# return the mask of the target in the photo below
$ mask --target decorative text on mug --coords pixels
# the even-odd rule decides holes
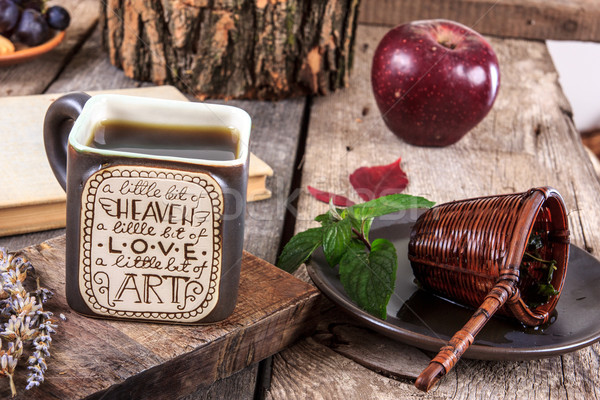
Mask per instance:
[[[89,178],[82,193],[80,290],[85,301],[92,309],[101,314],[148,319],[193,322],[200,319],[213,309],[218,299],[218,289],[221,271],[223,194],[219,185],[208,174],[177,171],[159,168],[122,166],[100,170]]]

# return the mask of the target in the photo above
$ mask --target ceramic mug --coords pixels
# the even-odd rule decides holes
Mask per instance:
[[[84,93],[72,93],[58,99],[48,109],[44,124],[44,137],[47,156],[55,175],[67,194],[66,259],[66,291],[68,303],[75,311],[89,316],[183,323],[212,322],[224,319],[231,314],[236,304],[242,254],[251,119],[245,111],[229,106],[104,94],[91,97]],[[224,148],[229,156],[212,157]]]

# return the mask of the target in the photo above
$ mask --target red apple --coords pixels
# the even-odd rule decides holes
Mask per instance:
[[[500,76],[497,58],[492,48],[482,36],[464,25],[446,20],[423,20],[401,25],[389,31],[378,44],[373,60],[371,77],[374,96],[386,124],[394,134],[411,144],[423,146],[445,146],[457,142],[486,116],[496,99],[500,82]]]

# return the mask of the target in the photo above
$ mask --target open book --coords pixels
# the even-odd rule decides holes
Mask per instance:
[[[45,154],[42,132],[43,120],[49,106],[60,94],[0,98],[0,236],[10,235],[64,227],[66,220],[66,196],[53,174]],[[264,161],[250,153],[249,175],[247,201],[255,201],[269,198],[272,194],[266,187],[266,177],[273,174],[272,170]],[[106,92],[180,100],[187,100],[185,96],[175,88],[170,86],[161,86],[132,89],[115,90]]]

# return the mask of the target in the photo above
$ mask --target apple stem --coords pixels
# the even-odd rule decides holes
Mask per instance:
[[[437,29],[434,35],[437,42],[442,46],[448,49],[452,50],[456,48],[458,43],[461,41],[461,36],[451,31],[444,29]]]
[[[456,48],[456,44],[451,42],[450,40],[443,40],[439,41],[439,44],[446,48],[451,49],[451,50]]]

